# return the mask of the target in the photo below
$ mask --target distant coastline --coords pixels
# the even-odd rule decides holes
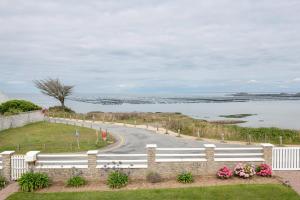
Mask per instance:
[[[70,100],[75,101],[94,104],[109,105],[135,104],[167,104],[190,103],[215,103],[238,102],[259,101],[272,100],[276,101],[295,100],[300,100],[300,93],[258,93],[256,94],[240,92],[241,93],[236,93],[232,94],[215,96],[193,96],[169,97],[161,97],[157,96],[147,97],[134,97],[130,96],[126,97],[109,97],[111,96],[103,97],[89,97],[77,96],[69,98]]]

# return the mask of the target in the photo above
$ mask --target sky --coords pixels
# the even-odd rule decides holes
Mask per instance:
[[[77,0],[0,0],[0,91],[7,93],[37,93],[32,80],[48,78],[59,78],[66,84],[75,85],[75,93],[124,93],[147,94],[192,94],[214,92],[300,92],[300,0],[294,0],[192,0],[91,0],[87,1]]]

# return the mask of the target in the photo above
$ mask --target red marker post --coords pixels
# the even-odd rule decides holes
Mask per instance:
[[[102,132],[102,140],[105,141],[107,140],[107,132],[103,131]]]

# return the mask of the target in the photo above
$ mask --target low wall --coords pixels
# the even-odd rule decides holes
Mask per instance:
[[[64,182],[71,177],[74,173],[74,169],[44,169],[34,168],[33,172],[40,172],[48,174],[48,175],[52,181],[56,182]],[[107,179],[108,174],[112,171],[114,170],[112,169],[98,169],[94,170],[88,169],[76,169],[76,170],[81,176],[90,181],[96,181],[105,182]],[[145,180],[147,173],[151,170],[145,169],[122,169],[122,172],[128,174],[131,180]]]
[[[35,122],[43,121],[44,119],[44,114],[40,111],[33,111],[31,112],[21,113],[21,114],[9,116],[0,116],[0,131],[3,130],[11,128],[21,127],[27,124]]]
[[[190,172],[196,176],[215,176],[218,169],[224,166],[228,166],[229,168],[233,169],[237,162],[231,162],[216,162],[213,166],[207,165],[207,162],[193,162],[189,163],[189,162],[182,163],[182,162],[178,163],[174,162],[170,163],[158,163],[155,168],[135,169],[122,169],[122,172],[128,174],[131,180],[145,180],[148,173],[151,172],[157,172],[162,178],[167,179],[176,178],[179,173],[184,172]],[[87,169],[75,169],[80,175],[88,180],[93,181],[97,181],[106,182],[108,174],[114,169],[93,169],[95,170]],[[65,181],[71,177],[74,173],[74,169],[45,169],[33,168],[33,171],[47,173],[52,180],[56,182],[57,181]],[[241,163],[248,163],[258,165],[266,162],[259,161],[261,162],[238,162]]]
[[[102,154],[95,150],[89,151],[85,153],[59,154],[41,154],[37,151],[31,151],[24,155],[14,155],[14,151],[8,151],[1,153],[3,172],[4,176],[9,180],[17,180],[20,176],[20,166],[26,166],[19,162],[28,162],[28,169],[23,169],[22,173],[26,171],[43,172],[48,174],[53,181],[64,181],[76,174],[81,176],[91,181],[106,181],[109,173],[114,170],[118,169],[128,174],[131,180],[145,180],[148,172],[156,172],[160,174],[162,178],[167,179],[174,178],[182,172],[190,172],[196,176],[215,176],[218,169],[224,166],[227,166],[232,169],[238,163],[248,163],[257,165],[265,163],[272,166],[272,152],[273,146],[270,144],[262,144],[261,147],[219,148],[212,144],[204,144],[204,148],[157,148],[154,144],[146,146],[146,153],[140,154]],[[21,157],[25,159],[20,160]]]

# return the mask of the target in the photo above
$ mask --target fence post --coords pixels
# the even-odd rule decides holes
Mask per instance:
[[[148,144],[146,145],[147,151],[147,156],[148,168],[149,170],[153,170],[154,167],[155,169],[156,159],[156,151],[157,145],[155,144]]]
[[[269,143],[262,143],[261,145],[263,148],[263,157],[265,161],[265,163],[271,166],[272,166],[272,150],[274,146],[275,145],[273,145]]]
[[[204,144],[206,157],[208,163],[210,162],[214,162],[215,152],[215,148],[217,147],[213,144]],[[209,163],[208,166],[210,165]]]
[[[87,151],[88,159],[88,168],[91,169],[96,169],[97,163],[97,158],[98,150],[89,150],[91,151]]]
[[[5,151],[1,153],[2,159],[2,166],[3,166],[2,170],[4,178],[8,181],[11,181],[11,158],[15,152],[16,151]]]
[[[37,161],[37,155],[41,152],[39,151],[30,151],[26,153],[25,157],[25,161],[27,162],[29,170],[32,171],[34,171],[35,162]]]

